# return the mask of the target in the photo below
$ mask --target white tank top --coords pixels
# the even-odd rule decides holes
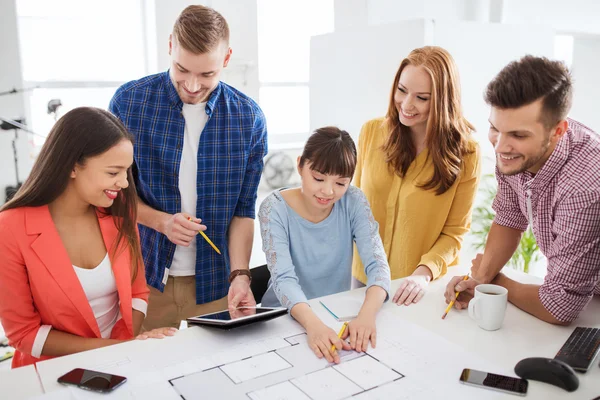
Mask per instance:
[[[86,269],[75,266],[73,266],[92,309],[100,330],[102,338],[110,338],[111,332],[115,324],[120,318],[119,299],[116,281],[114,277],[110,260],[107,254],[98,266],[92,269]]]

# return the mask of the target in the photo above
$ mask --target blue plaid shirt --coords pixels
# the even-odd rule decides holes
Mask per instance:
[[[207,235],[221,251],[223,255],[219,255],[198,234],[196,238],[197,249],[196,264],[196,296],[198,305],[225,297],[229,289],[228,278],[230,267],[227,232],[233,216],[254,218],[257,190],[263,167],[263,159],[267,152],[267,134],[265,118],[260,108],[252,99],[221,81],[210,96],[206,105],[208,120],[200,138],[197,160],[197,198],[196,215],[207,227]],[[182,109],[183,104],[174,87],[167,71],[124,84],[117,90],[110,103],[109,110],[122,121],[135,138],[134,147],[134,175],[139,197],[152,208],[171,214],[181,212],[181,199],[178,185],[185,124]],[[170,268],[176,247],[165,235],[139,224],[143,256],[148,284],[160,291],[164,290],[163,278],[166,268]]]

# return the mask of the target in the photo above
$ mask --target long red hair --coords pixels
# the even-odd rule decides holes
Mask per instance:
[[[414,50],[402,61],[395,76],[391,92],[385,123],[390,134],[383,148],[387,161],[396,174],[403,177],[416,157],[416,150],[411,138],[409,128],[401,123],[394,99],[395,92],[398,88],[399,80],[402,72],[407,65],[422,66],[430,76],[432,85],[430,100],[431,104],[426,129],[426,145],[434,166],[434,172],[430,180],[420,185],[424,190],[435,189],[436,194],[443,194],[455,183],[460,172],[464,156],[474,151],[474,144],[470,138],[474,128],[466,119],[462,113],[460,83],[457,68],[451,55],[441,47],[433,46],[426,46]]]

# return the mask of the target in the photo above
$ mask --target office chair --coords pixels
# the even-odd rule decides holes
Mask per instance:
[[[250,269],[252,280],[250,286],[257,304],[261,303],[262,298],[268,287],[268,283],[270,278],[270,273],[268,269],[266,264],[256,267]]]

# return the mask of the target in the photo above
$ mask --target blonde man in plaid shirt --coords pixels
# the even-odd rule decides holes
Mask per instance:
[[[453,299],[455,291],[464,292],[455,304],[458,309],[466,308],[476,285],[483,283],[493,283],[508,288],[510,303],[548,323],[566,325],[575,320],[594,295],[600,295],[600,137],[586,126],[567,117],[572,101],[572,83],[570,73],[562,63],[538,57],[527,56],[506,66],[487,87],[486,102],[491,105],[489,138],[495,149],[497,162],[496,173],[499,190],[492,206],[496,213],[483,255],[478,255],[473,261],[471,278],[463,282],[461,277],[454,277],[447,286],[445,294],[447,303]],[[542,285],[523,284],[510,279],[500,272],[518,246],[522,232],[531,224],[540,249],[548,261],[547,274]]]

